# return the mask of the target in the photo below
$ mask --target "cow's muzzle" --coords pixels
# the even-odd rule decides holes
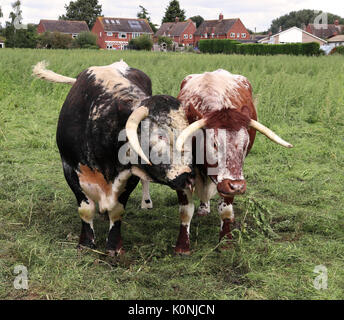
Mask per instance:
[[[169,186],[176,190],[183,190],[188,189],[191,191],[193,190],[195,183],[195,178],[193,173],[183,173],[169,183]]]
[[[231,180],[227,179],[229,180],[224,180],[217,185],[217,189],[220,195],[224,197],[225,197],[244,194],[246,190],[246,181],[244,180]]]

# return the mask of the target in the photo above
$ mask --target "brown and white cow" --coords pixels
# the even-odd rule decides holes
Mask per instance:
[[[207,155],[203,164],[196,163],[196,192],[201,201],[198,211],[199,216],[210,213],[210,200],[217,192],[221,197],[218,207],[221,223],[220,240],[224,237],[231,239],[230,223],[234,221],[233,200],[235,195],[242,195],[246,190],[246,183],[243,173],[244,160],[251,148],[255,140],[256,130],[261,132],[273,141],[285,147],[291,148],[293,146],[282,139],[269,129],[257,122],[257,113],[253,101],[251,84],[244,76],[232,74],[225,70],[221,69],[212,72],[189,75],[183,80],[178,98],[186,113],[190,126],[179,135],[176,145],[178,150],[182,150],[183,144],[201,128],[206,135],[213,132],[213,139],[204,139],[204,151]],[[189,228],[193,213],[189,197],[183,196],[183,192],[178,192],[179,198],[184,198],[184,206],[190,209],[187,216],[181,217],[185,226],[183,242],[178,244],[176,251],[182,253],[189,253]],[[218,154],[214,161],[210,161],[213,154]],[[201,143],[194,140],[193,145]]]

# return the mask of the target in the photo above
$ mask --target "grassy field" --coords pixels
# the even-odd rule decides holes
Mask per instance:
[[[94,51],[22,50],[0,49],[0,298],[5,299],[344,299],[344,198],[343,193],[344,167],[344,58],[339,56],[323,57],[301,57],[281,56],[267,57]],[[255,144],[245,163],[245,175],[247,179],[247,195],[235,199],[236,224],[233,249],[225,251],[217,251],[219,220],[216,208],[217,199],[212,200],[212,214],[207,217],[194,217],[191,227],[192,256],[188,257],[173,256],[173,249],[179,229],[177,197],[174,191],[158,185],[151,186],[154,209],[146,212],[140,209],[141,187],[136,188],[129,201],[122,228],[126,256],[111,261],[106,256],[93,252],[77,253],[76,246],[81,225],[74,196],[65,182],[55,140],[55,133],[59,111],[70,88],[68,85],[46,83],[31,77],[32,65],[44,59],[50,62],[50,68],[59,73],[74,77],[88,66],[109,64],[122,58],[131,66],[141,69],[152,78],[154,94],[178,95],[180,82],[187,75],[221,68],[244,75],[251,81],[258,104],[258,119],[294,145],[294,149],[284,149],[258,134]],[[13,287],[15,265],[25,265],[29,273],[29,290],[18,290]],[[313,282],[317,275],[313,270],[318,265],[325,265],[328,271],[328,290],[315,290]],[[108,222],[97,217],[95,222],[98,250],[104,251]]]

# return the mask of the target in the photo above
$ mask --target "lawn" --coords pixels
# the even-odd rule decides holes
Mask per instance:
[[[299,299],[344,299],[344,293],[344,78],[344,58],[340,56],[321,57],[208,55],[161,53],[117,52],[82,50],[46,50],[0,49],[0,299]],[[225,251],[217,250],[220,221],[216,210],[217,198],[212,200],[212,214],[206,217],[194,216],[191,226],[192,255],[188,257],[173,256],[173,249],[179,229],[179,217],[176,193],[167,187],[155,184],[150,186],[154,209],[146,212],[140,209],[141,185],[134,191],[128,203],[122,229],[126,255],[116,260],[103,255],[108,223],[99,216],[95,222],[96,234],[99,253],[90,251],[78,253],[76,247],[81,226],[75,199],[64,178],[55,139],[56,128],[59,111],[70,88],[68,85],[47,83],[32,77],[32,66],[39,61],[48,60],[53,71],[73,77],[89,66],[109,64],[122,58],[131,66],[143,70],[152,78],[154,94],[166,94],[177,96],[181,82],[186,75],[223,68],[231,72],[244,75],[251,81],[258,104],[258,119],[296,147],[285,150],[259,134],[251,152],[246,160],[244,170],[247,181],[247,194],[235,199],[236,227],[233,231],[233,247]],[[29,282],[27,290],[14,288],[16,265],[24,265],[28,271]],[[320,265],[326,266],[328,277],[327,289],[317,290],[313,284],[318,275],[313,269]]]

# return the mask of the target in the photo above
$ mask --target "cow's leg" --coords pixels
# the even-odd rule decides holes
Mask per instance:
[[[234,222],[234,216],[233,203],[234,197],[231,197],[227,198],[221,198],[218,205],[218,211],[220,216],[221,222],[221,227],[219,240],[221,241],[224,237],[229,243],[232,238],[230,227],[230,224]]]
[[[183,254],[187,255],[190,254],[190,237],[189,239],[190,231],[190,225],[194,212],[194,204],[192,199],[192,195],[191,191],[187,190],[177,191],[179,206],[179,210],[181,222],[179,234],[176,245],[175,250],[175,254]]]
[[[81,219],[82,223],[81,231],[79,239],[78,248],[82,248],[84,246],[92,248],[95,248],[95,244],[94,239],[95,239],[95,235],[93,227],[93,220],[95,215],[96,209],[95,203],[84,194],[80,186],[79,180],[78,176],[71,166],[62,158],[63,169],[66,180],[71,189],[75,195],[78,205],[78,212]]]
[[[142,197],[141,208],[144,209],[152,209],[153,207],[152,201],[150,196],[149,185],[149,181],[148,181],[141,179],[142,189]]]
[[[116,179],[115,181],[116,187],[118,191],[117,196],[118,196],[118,200],[115,205],[112,209],[108,211],[109,216],[110,224],[109,232],[106,247],[107,253],[111,256],[113,256],[124,253],[122,245],[121,230],[121,216],[124,211],[126,205],[129,197],[131,193],[135,188],[139,182],[139,178],[135,176],[131,176],[126,179]]]
[[[205,177],[201,175],[199,170],[197,167],[196,172],[196,187],[195,189],[196,193],[200,200],[200,205],[197,210],[197,215],[204,216],[210,214],[210,199],[217,193],[216,186],[211,180],[209,177]]]

